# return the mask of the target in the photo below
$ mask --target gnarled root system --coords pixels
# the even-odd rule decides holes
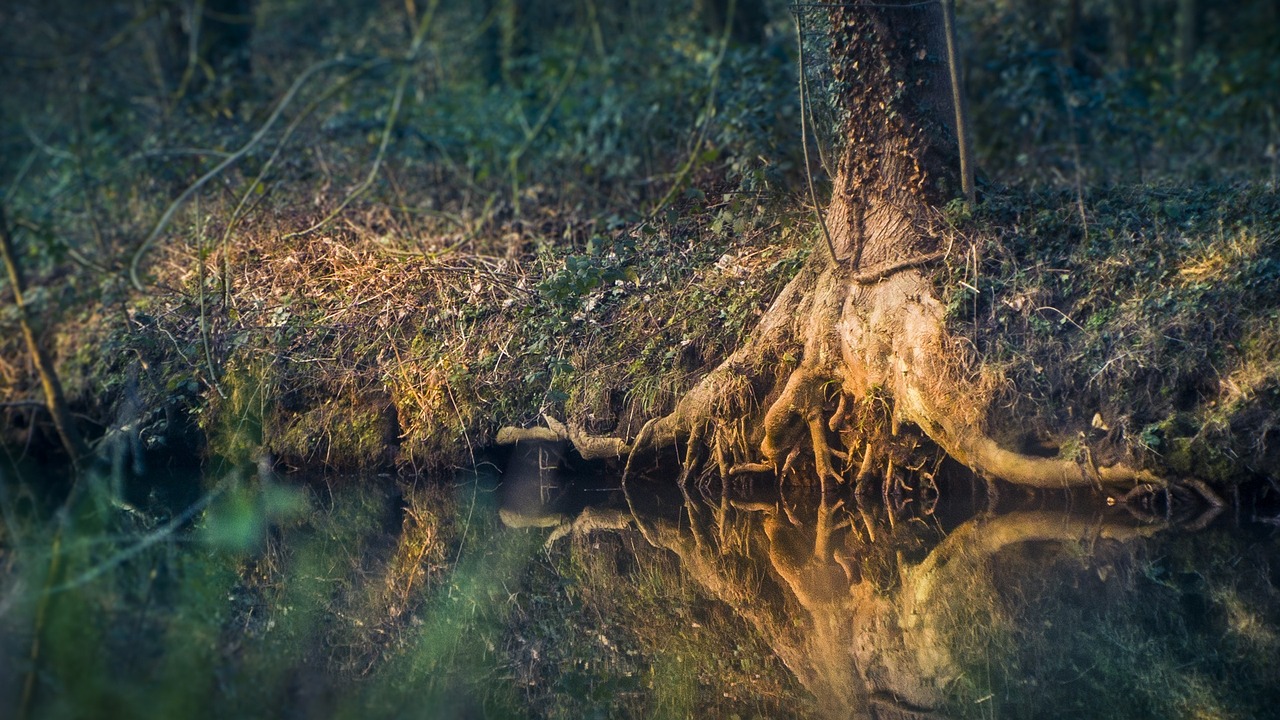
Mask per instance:
[[[920,461],[900,427],[914,427],[937,448],[983,477],[1038,488],[1128,488],[1140,484],[1166,486],[1163,479],[1127,463],[1100,464],[1086,445],[1075,445],[1069,456],[1037,457],[1001,447],[983,428],[993,380],[944,329],[941,306],[919,264],[939,258],[929,255],[920,262],[896,261],[857,274],[831,262],[812,261],[779,296],[745,346],[696,384],[668,415],[649,422],[630,445],[621,439],[593,437],[548,418],[548,428],[502,430],[499,443],[533,440],[569,440],[585,458],[628,456],[628,473],[665,448],[682,458],[681,482],[713,468],[725,479],[751,473],[772,473],[784,480],[803,468],[803,476],[827,489],[852,478],[863,492],[877,476],[893,482],[894,466]]]

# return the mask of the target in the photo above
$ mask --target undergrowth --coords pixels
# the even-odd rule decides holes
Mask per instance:
[[[1003,374],[1007,391],[994,403],[988,423],[1013,446],[1062,453],[1078,430],[1109,441],[1114,451],[1136,454],[1152,465],[1216,481],[1237,480],[1274,469],[1280,438],[1280,369],[1273,351],[1280,346],[1280,237],[1280,201],[1273,190],[1245,186],[1204,186],[1197,188],[1121,188],[1093,191],[1082,198],[1071,192],[993,196],[957,223],[977,242],[941,281],[952,331],[974,345],[984,366]]]

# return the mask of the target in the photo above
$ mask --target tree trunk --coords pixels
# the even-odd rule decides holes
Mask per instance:
[[[1135,39],[1137,25],[1140,12],[1136,0],[1122,0],[1111,7],[1109,14],[1109,25],[1108,48],[1111,59],[1118,67],[1126,70],[1132,67],[1132,49]]]
[[[1200,19],[1200,3],[1196,0],[1178,0],[1176,20],[1177,33],[1176,44],[1176,71],[1178,75],[1179,82],[1185,86],[1189,79],[1190,68],[1198,47]]]
[[[254,22],[253,0],[206,0],[200,25],[199,52],[201,62],[215,73],[226,73],[238,78],[248,77],[251,70],[250,44]]]
[[[486,0],[484,6],[489,24],[481,40],[483,45],[482,56],[483,72],[488,85],[514,87],[518,81],[518,63],[528,51],[525,29],[527,8],[523,8],[518,0]]]
[[[251,39],[255,20],[252,0],[170,0],[164,5],[167,17],[168,50],[165,54],[165,75],[175,84],[175,98],[182,99],[190,95],[199,96],[221,86],[222,96],[218,103],[228,107],[236,103],[236,87],[251,75]]]

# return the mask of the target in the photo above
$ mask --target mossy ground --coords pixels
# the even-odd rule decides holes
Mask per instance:
[[[1009,446],[1036,450],[1070,445],[1076,432],[1107,440],[1112,452],[1131,455],[1167,472],[1225,483],[1273,473],[1280,448],[1280,264],[1280,197],[1273,189],[1246,186],[1204,186],[1196,188],[1114,188],[1079,196],[1072,192],[991,197],[956,223],[979,242],[942,277],[952,333],[970,342],[984,365],[999,370],[1006,384],[988,419]]]
[[[428,468],[455,463],[489,443],[498,426],[536,422],[542,412],[575,422],[596,433],[632,435],[646,419],[668,411],[685,388],[732,351],[809,252],[803,212],[730,192],[683,199],[678,217],[581,230],[579,239],[564,245],[565,226],[508,224],[499,235],[519,249],[513,254],[443,249],[358,227],[280,243],[280,226],[245,228],[228,260],[236,275],[228,302],[215,278],[218,260],[209,256],[202,274],[196,250],[178,243],[165,249],[163,289],[121,318],[98,306],[67,318],[59,328],[66,385],[77,409],[109,419],[127,392],[141,393],[149,410],[144,432],[163,436],[194,411],[206,433],[249,423],[256,428],[254,442],[294,466]],[[988,421],[1010,446],[1034,450],[1068,446],[1077,431],[1107,439],[1116,452],[1136,455],[1152,467],[1220,482],[1267,474],[1278,452],[1280,267],[1280,202],[1268,188],[1226,186],[1194,189],[1120,188],[1079,198],[1072,191],[992,195],[971,212],[956,210],[955,231],[977,241],[971,254],[955,258],[938,280],[953,335],[970,341],[984,365],[999,372],[1007,387]],[[72,335],[121,350],[106,366],[70,343]],[[15,361],[13,391],[31,380]],[[201,290],[211,320],[200,331]],[[142,366],[130,387],[128,366]],[[206,341],[215,364],[203,362]]]

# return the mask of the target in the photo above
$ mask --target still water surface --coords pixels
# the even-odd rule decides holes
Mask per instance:
[[[671,488],[665,483],[572,477],[533,452],[440,482],[383,477],[261,478],[248,471],[203,480],[210,493],[171,494],[175,479],[130,489],[130,506],[111,501],[112,483],[102,482],[59,521],[19,481],[6,478],[0,573],[0,717],[423,717],[1260,718],[1280,716],[1280,552],[1275,521],[1248,511],[1174,519],[1059,497],[1002,498],[994,510],[983,489],[965,481],[906,483],[929,493],[862,500],[773,486]]]

